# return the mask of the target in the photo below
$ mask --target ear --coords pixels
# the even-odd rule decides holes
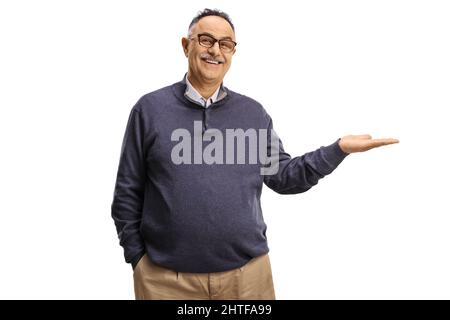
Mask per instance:
[[[188,53],[189,49],[188,51],[189,40],[187,39],[188,38],[182,37],[181,41],[183,49],[184,52],[186,57],[188,57]]]

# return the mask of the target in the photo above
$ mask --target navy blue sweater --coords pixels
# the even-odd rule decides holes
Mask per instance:
[[[194,120],[202,124],[201,136],[210,129],[220,130],[226,138],[226,129],[264,129],[269,131],[273,129],[272,120],[259,102],[223,87],[227,94],[225,98],[205,109],[183,96],[187,85],[184,80],[147,94],[140,98],[131,111],[122,145],[112,205],[112,214],[126,261],[135,265],[145,252],[155,264],[180,272],[218,272],[241,267],[251,259],[269,251],[260,200],[263,183],[280,194],[293,194],[307,191],[326,175],[331,173],[348,154],[342,151],[338,144],[339,139],[327,146],[294,158],[284,151],[280,140],[278,173],[271,175],[261,175],[261,164],[247,162],[200,164],[194,162],[176,163],[172,160],[173,149],[180,141],[174,141],[172,134],[177,129],[184,128],[194,138]],[[202,150],[211,142],[202,141]],[[190,150],[193,160],[195,156],[193,146]]]

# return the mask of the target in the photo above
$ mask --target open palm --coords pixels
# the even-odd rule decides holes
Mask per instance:
[[[379,139],[372,139],[371,135],[367,134],[362,135],[349,135],[342,137],[339,141],[339,145],[344,152],[349,153],[362,152],[378,147],[395,143],[399,143],[399,140],[391,138]]]

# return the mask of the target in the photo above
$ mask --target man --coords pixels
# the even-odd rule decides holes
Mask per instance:
[[[236,51],[236,41],[234,27],[228,15],[217,10],[204,9],[191,21],[187,37],[182,39],[182,46],[188,61],[188,71],[181,81],[142,96],[132,109],[123,142],[112,207],[112,214],[125,255],[125,260],[132,264],[136,299],[275,299],[264,220],[260,204],[260,197],[263,183],[280,194],[304,193],[337,167],[348,154],[398,142],[394,139],[371,139],[370,135],[344,136],[331,144],[299,157],[291,158],[277,138],[270,116],[257,101],[228,89],[223,84],[224,77],[231,65],[232,58]]]

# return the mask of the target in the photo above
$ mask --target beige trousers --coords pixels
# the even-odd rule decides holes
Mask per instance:
[[[135,294],[136,300],[201,300],[205,299],[222,300],[275,300],[275,296],[270,262],[268,254],[264,254],[251,260],[242,267],[222,272],[208,273],[188,273],[178,272],[162,267],[151,262],[147,255],[144,255],[137,264],[133,272]]]

